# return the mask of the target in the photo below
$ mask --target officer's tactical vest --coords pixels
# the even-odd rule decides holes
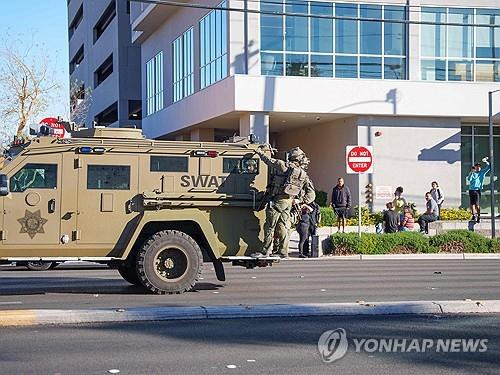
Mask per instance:
[[[289,166],[287,173],[285,182],[283,186],[283,192],[289,196],[296,197],[301,191],[305,183],[307,175],[305,171],[299,167]]]

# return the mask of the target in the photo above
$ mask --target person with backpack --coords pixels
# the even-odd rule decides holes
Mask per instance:
[[[436,202],[439,210],[438,219],[440,216],[441,207],[444,201],[444,196],[440,187],[437,181],[433,181],[431,185],[432,188],[431,188],[430,192],[433,198]]]
[[[284,258],[288,256],[288,247],[291,224],[291,211],[294,204],[298,205],[309,204],[315,200],[315,192],[314,187],[303,167],[307,166],[308,160],[304,152],[298,146],[288,152],[286,161],[269,157],[266,154],[262,149],[269,146],[262,145],[255,151],[269,168],[272,175],[267,193],[268,197],[268,201],[266,205],[266,220],[264,226],[264,244],[262,250],[249,255],[258,258],[272,255],[273,249],[273,243],[277,244],[274,250],[280,257]]]

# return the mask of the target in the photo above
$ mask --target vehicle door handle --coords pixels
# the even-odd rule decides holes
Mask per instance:
[[[54,213],[56,210],[56,201],[55,199],[51,199],[50,201],[49,199],[48,206],[48,212],[50,213]]]

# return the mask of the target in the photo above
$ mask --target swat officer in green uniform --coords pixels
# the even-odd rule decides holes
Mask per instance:
[[[267,147],[263,145],[256,151],[264,163],[268,165],[272,176],[270,182],[267,193],[269,201],[266,206],[266,221],[264,225],[264,246],[262,252],[257,252],[250,255],[257,258],[271,255],[274,241],[276,246],[274,250],[280,257],[287,257],[288,253],[288,245],[292,226],[291,211],[294,204],[299,205],[311,203],[315,198],[315,193],[314,188],[304,168],[308,162],[305,154],[298,146],[289,151],[287,155],[287,161],[268,157],[261,149]],[[273,240],[276,235],[276,241]]]

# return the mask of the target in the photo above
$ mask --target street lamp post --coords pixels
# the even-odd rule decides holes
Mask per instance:
[[[494,178],[494,149],[493,126],[493,94],[500,91],[500,90],[496,90],[488,92],[489,110],[489,115],[488,119],[489,123],[489,148],[490,170],[490,189],[491,195],[490,199],[491,219],[491,235],[494,239],[496,235],[495,210],[495,201]]]

